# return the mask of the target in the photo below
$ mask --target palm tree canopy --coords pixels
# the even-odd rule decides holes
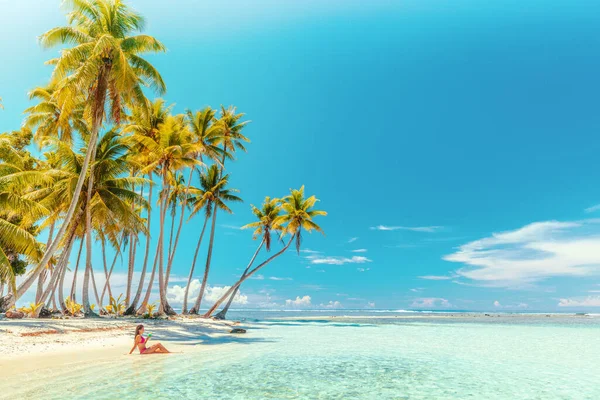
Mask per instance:
[[[299,190],[292,189],[290,194],[282,199],[281,204],[284,214],[277,218],[277,223],[282,225],[288,224],[284,227],[285,232],[296,236],[296,248],[299,253],[301,242],[303,229],[310,233],[311,231],[315,230],[323,234],[324,233],[320,226],[313,222],[313,218],[317,216],[324,216],[328,214],[324,211],[316,210],[312,209],[318,200],[315,196],[304,198],[304,185]]]
[[[261,236],[264,241],[267,251],[270,251],[271,239],[271,235],[272,231],[279,231],[283,229],[279,223],[278,217],[282,209],[280,203],[280,199],[275,198],[271,198],[267,196],[264,201],[260,209],[251,204],[252,211],[258,220],[242,227],[242,229],[246,229],[250,228],[255,229],[253,233],[254,240]]]
[[[214,164],[210,166],[206,172],[199,173],[200,184],[200,188],[190,187],[190,198],[188,201],[192,209],[190,216],[191,218],[204,208],[207,218],[211,216],[212,209],[215,204],[218,208],[232,214],[232,210],[227,206],[226,202],[242,202],[242,199],[235,195],[239,191],[236,189],[231,189],[227,188],[229,175],[220,177],[220,170],[218,166]]]
[[[135,33],[143,30],[145,23],[143,17],[125,5],[122,0],[65,0],[71,11],[68,15],[68,26],[54,28],[41,35],[40,42],[44,48],[69,45],[73,46],[60,51],[59,57],[48,62],[54,66],[51,85],[56,85],[56,91],[53,95],[61,111],[60,120],[66,120],[78,104],[79,94],[86,93],[93,94],[101,89],[98,85],[100,75],[106,79],[109,105],[109,116],[116,122],[120,121],[124,104],[146,105],[146,100],[142,88],[151,87],[161,95],[167,90],[160,73],[147,61],[140,56],[146,52],[165,52],[164,45],[151,36]],[[86,103],[86,116],[104,116],[104,110],[89,108],[97,106],[94,101]]]

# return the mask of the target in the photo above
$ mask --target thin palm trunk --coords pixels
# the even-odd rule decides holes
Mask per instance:
[[[217,212],[217,202],[215,201],[212,218],[213,218],[211,226],[211,234],[210,238],[206,264],[203,279],[199,293],[193,308],[190,311],[191,314],[197,314],[200,312],[200,308],[204,292],[207,282],[212,256],[212,252],[214,241],[214,234],[216,222]],[[225,162],[227,151],[227,146],[225,141],[223,147],[223,154],[217,182],[221,180],[223,174]]]
[[[77,258],[76,265],[74,272],[72,284],[69,298],[74,302],[76,301],[76,286],[78,269],[80,261],[82,251],[84,242],[82,238],[81,240]]]
[[[253,269],[241,278],[211,307],[208,312],[204,314],[204,318],[208,318],[235,290],[239,288],[241,284],[265,266],[285,252],[289,247],[292,243],[296,235],[295,233],[290,239],[288,243],[278,252],[273,255]]]
[[[46,250],[40,262],[24,281],[17,289],[17,293],[12,297],[11,302],[13,304],[28,290],[48,263],[56,251],[66,232],[68,227],[71,223],[79,200],[88,169],[92,165],[94,161],[97,139],[104,115],[104,108],[108,84],[108,77],[112,64],[105,64],[100,70],[97,81],[97,86],[94,96],[94,102],[92,118],[92,129],[89,140],[88,147],[72,198],[70,204],[63,222],[53,241]]]
[[[110,286],[110,279],[117,261],[118,257],[120,254],[119,248],[118,247],[109,271],[110,272],[108,272],[105,284],[101,293],[100,299],[100,303],[103,304],[104,297],[107,290],[108,289],[109,294],[109,298],[112,297]],[[119,242],[119,246],[120,248],[120,244]]]
[[[174,244],[172,250],[169,251],[168,262],[166,272],[166,276],[165,283],[168,288],[169,279],[172,267],[176,250],[178,245],[179,239],[181,233],[185,212],[185,207],[187,206],[188,198],[188,194],[191,184],[195,168],[191,168],[185,195],[184,199],[182,203],[180,213],[180,217]]]
[[[135,236],[131,233],[129,240],[128,263],[128,269],[127,284],[126,291],[125,304],[128,306],[131,299],[131,289],[133,278],[134,266],[135,242]]]
[[[201,245],[208,220],[208,215],[205,219],[203,226],[195,251],[187,283],[183,301],[182,313],[187,315],[187,304],[189,292],[195,268],[197,258]]]
[[[43,286],[47,273],[47,268],[44,268],[42,272],[40,274],[38,279],[38,283],[37,287],[35,304],[39,304],[40,303],[40,299],[43,292]],[[51,246],[55,224],[54,222],[53,222],[50,227],[48,241],[47,239],[46,247],[47,247]],[[0,296],[2,295],[0,292]]]
[[[103,303],[105,291],[108,289],[108,292],[109,298],[112,297],[112,292],[110,284],[110,275],[108,271],[107,263],[106,258],[106,250],[105,241],[101,240],[102,253],[103,259],[103,264],[105,275],[105,285],[100,297],[100,305],[104,304]],[[117,249],[117,253],[115,256],[115,262],[118,255],[118,251]],[[111,269],[111,274],[112,272],[112,267]],[[113,264],[113,268],[114,266],[114,261]]]
[[[201,285],[200,291],[196,300],[194,306],[190,312],[192,314],[199,314],[200,308],[210,269],[210,265],[212,257],[212,252],[214,241],[214,234],[216,225],[217,209],[217,202],[215,202],[213,210],[212,220],[211,225],[211,231],[208,250],[207,257],[203,279]]]
[[[151,239],[150,233],[151,215],[151,209],[149,207],[147,218],[147,225],[146,244],[145,251],[144,260],[140,276],[140,280],[138,286],[135,297],[125,312],[125,315],[132,315],[136,313],[137,304],[140,300],[143,289],[149,256],[150,247]],[[149,186],[148,203],[151,207],[152,201],[152,185],[150,182]],[[151,182],[152,175],[148,173],[148,177]]]
[[[158,245],[159,247],[158,272],[159,282],[159,291],[160,307],[162,311],[168,315],[175,315],[176,313],[169,304],[166,295],[166,290],[164,270],[164,225],[167,208],[168,195],[170,188],[170,186],[167,181],[167,175],[166,166],[163,166],[163,187],[161,203],[159,241]]]
[[[90,171],[87,190],[87,197],[85,213],[85,229],[86,251],[86,265],[84,277],[82,298],[83,304],[84,315],[88,316],[92,316],[93,313],[90,307],[89,296],[89,290],[90,278],[93,279],[92,252],[92,224],[91,205],[94,176],[94,167],[93,163],[90,167]],[[93,151],[93,158],[95,158],[96,148]],[[99,299],[96,292],[96,297]]]
[[[74,241],[75,229],[72,229],[71,233],[55,267],[52,272],[50,280],[40,299],[39,303],[47,303],[48,306],[52,301],[54,304],[54,294],[59,282],[63,272],[63,269],[67,269],[68,260],[70,253],[71,248]]]
[[[154,281],[156,271],[158,262],[158,250],[159,252],[158,245],[156,251],[156,256],[155,256],[152,270],[147,289],[144,299],[140,307],[137,311],[137,314],[141,314],[145,312],[148,305]]]
[[[226,305],[216,316],[216,318],[221,319],[225,319],[227,313],[233,301],[239,290],[239,285],[233,292],[228,301]],[[247,274],[250,269],[263,246],[265,242],[264,237],[263,239],[255,252],[248,265],[244,271],[240,279],[241,279]]]

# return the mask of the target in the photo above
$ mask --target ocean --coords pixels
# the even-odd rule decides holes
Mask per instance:
[[[293,312],[235,311],[229,316],[241,319],[248,333],[230,338],[204,342],[201,346],[214,346],[210,351],[108,361],[30,374],[10,388],[10,398],[79,399],[458,399],[600,399],[600,315],[463,313],[413,313],[402,310],[377,312],[319,311],[314,312]],[[9,394],[6,387],[0,393],[0,397]]]

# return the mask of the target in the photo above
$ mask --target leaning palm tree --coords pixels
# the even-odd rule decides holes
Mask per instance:
[[[282,249],[254,268],[249,271],[244,275],[233,285],[226,292],[203,317],[208,317],[244,282],[273,260],[285,252],[295,240],[296,248],[299,253],[300,249],[302,232],[304,230],[310,233],[314,230],[323,233],[323,230],[313,220],[314,217],[328,215],[323,211],[312,209],[318,200],[314,195],[308,198],[304,198],[304,185],[298,190],[291,190],[291,194],[282,199],[281,206],[283,214],[277,217],[274,221],[281,229],[282,235],[289,235],[290,239]]]
[[[105,108],[109,102],[109,118],[116,122],[120,122],[124,105],[131,104],[145,104],[146,99],[142,90],[143,86],[151,87],[159,93],[164,93],[166,89],[161,76],[151,64],[139,55],[143,53],[165,51],[165,47],[156,39],[147,35],[130,35],[144,28],[144,18],[129,8],[120,0],[70,0],[69,3],[72,9],[68,16],[69,26],[53,28],[39,37],[43,47],[72,45],[72,47],[62,50],[60,56],[50,62],[54,67],[51,84],[56,87],[55,98],[61,110],[61,118],[69,118],[72,110],[76,109],[78,105],[77,101],[83,93],[88,100],[85,106],[85,113],[90,120],[91,130],[88,147],[70,206],[61,226],[39,264],[19,288],[17,297],[21,295],[29,288],[56,250],[73,218],[87,173],[89,167],[93,161],[99,131],[106,117]],[[91,251],[91,215],[88,209],[86,213],[88,253]],[[89,179],[93,179],[93,174],[89,174]]]
[[[267,196],[264,201],[260,209],[252,205],[252,211],[258,221],[243,226],[242,229],[254,228],[253,237],[254,240],[261,238],[260,243],[249,263],[243,272],[241,277],[244,277],[250,269],[263,246],[263,244],[268,253],[271,248],[271,234],[281,232],[281,227],[278,222],[278,218],[281,211],[280,199],[271,198]],[[227,313],[233,301],[239,290],[239,285],[231,295],[226,305],[215,317],[218,319],[225,319]],[[211,309],[208,313],[210,315],[215,309]]]
[[[200,181],[201,187],[190,189],[191,202],[192,210],[190,218],[203,209],[205,213],[205,220],[196,249],[189,275],[183,302],[183,314],[187,309],[187,299],[194,271],[196,259],[202,240],[208,219],[213,215],[213,231],[214,229],[214,210],[219,209],[229,213],[233,213],[226,202],[240,202],[243,200],[235,195],[238,190],[226,188],[229,182],[229,176],[227,175],[221,177],[219,167],[213,164],[206,172],[200,175]],[[198,314],[200,307],[203,293],[205,289],[209,273],[210,263],[207,263],[204,273],[200,291],[193,307],[190,311],[191,314]],[[209,255],[212,250],[209,246]]]

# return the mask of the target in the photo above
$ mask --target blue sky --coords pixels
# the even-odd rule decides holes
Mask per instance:
[[[168,83],[167,102],[176,103],[175,111],[233,104],[252,121],[246,132],[253,142],[230,168],[232,186],[238,188],[246,203],[234,206],[234,215],[219,215],[213,266],[209,282],[215,291],[233,282],[257,246],[250,233],[236,228],[252,220],[249,204],[259,204],[265,196],[282,196],[291,188],[304,184],[308,193],[317,195],[329,215],[319,222],[328,235],[306,235],[300,256],[290,252],[265,269],[262,280],[253,280],[242,289],[244,307],[304,307],[464,309],[477,310],[508,309],[568,311],[600,306],[600,206],[598,178],[600,146],[599,78],[600,3],[591,0],[423,1],[297,1],[215,2],[184,0],[169,3],[137,0],[130,3],[148,19],[147,32],[164,41],[169,53],[150,57]],[[19,127],[30,89],[47,81],[51,69],[42,64],[56,53],[40,49],[35,36],[66,21],[57,1],[28,0],[19,2],[0,0],[0,19],[1,41],[0,92],[6,110],[0,113],[0,132]],[[186,276],[202,220],[194,220],[185,226],[174,274]],[[101,268],[99,253],[95,254],[96,268]],[[31,19],[23,24],[25,11]]]

